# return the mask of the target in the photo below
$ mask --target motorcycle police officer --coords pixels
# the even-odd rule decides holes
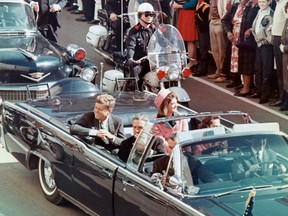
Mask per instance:
[[[122,21],[118,17],[118,15],[121,15],[127,13],[128,9],[129,0],[122,0],[124,1],[118,0],[108,0],[104,8],[107,12],[109,19],[111,22],[111,26],[114,32],[115,37],[113,42],[112,40],[111,52],[119,51],[123,51],[121,49],[121,42],[123,41],[121,37],[122,33],[126,31],[130,26],[130,24],[128,18],[124,18],[122,23]]]
[[[155,27],[152,22],[156,15],[154,9],[152,5],[148,3],[141,3],[138,8],[138,14],[139,22],[135,26],[130,29],[128,36],[126,40],[126,51],[127,61],[126,63],[130,70],[130,76],[138,78],[138,85],[141,91],[144,75],[150,71],[150,68],[148,59],[138,61],[142,58],[147,55],[148,44],[151,37],[155,30]]]

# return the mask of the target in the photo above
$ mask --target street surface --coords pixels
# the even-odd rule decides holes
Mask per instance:
[[[31,171],[27,170],[10,155],[2,148],[0,148],[0,216],[49,216],[53,215],[66,216],[82,216],[87,215],[82,211],[69,203],[62,206],[56,206],[45,199],[40,188],[37,171]],[[287,122],[288,118],[284,112],[279,112],[277,108],[272,108],[266,105],[258,105],[258,100],[234,97],[233,92],[225,88],[225,84],[215,84],[205,78],[197,78],[191,77],[183,82],[183,86],[189,94],[191,99],[190,107],[198,112],[211,111],[217,111],[240,110],[249,113],[252,118],[258,122],[279,122],[281,130],[288,133],[288,126]],[[61,14],[62,28],[58,31],[60,45],[66,46],[70,43],[78,44],[87,50],[88,59],[98,65],[103,59],[96,54],[91,46],[86,43],[86,34],[90,25],[86,23],[76,22],[75,19],[81,15],[72,15],[64,9]],[[111,69],[110,66],[105,65],[104,69]]]

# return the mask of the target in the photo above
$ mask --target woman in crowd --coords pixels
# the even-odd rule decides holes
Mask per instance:
[[[198,38],[197,33],[195,22],[195,12],[197,1],[198,0],[191,0],[185,1],[181,0],[172,1],[170,5],[173,10],[178,12],[177,28],[181,34],[183,38],[183,40],[187,43],[188,55],[190,61],[189,62],[188,67],[191,67],[197,65],[196,56],[196,43],[195,43]]]
[[[253,81],[254,67],[256,47],[257,45],[253,36],[251,28],[254,20],[257,14],[259,8],[255,2],[247,0],[240,0],[240,2],[233,4],[230,9],[222,19],[222,23],[224,30],[232,44],[231,55],[231,73],[234,73],[234,79],[238,79],[241,74],[243,77],[243,88],[239,92],[235,93],[235,96],[240,96],[245,97],[251,94],[251,90]]]

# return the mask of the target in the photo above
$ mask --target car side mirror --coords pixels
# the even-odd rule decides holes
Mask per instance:
[[[180,187],[183,186],[183,183],[180,177],[176,175],[172,176],[169,178],[169,183],[172,188],[176,188],[180,186]]]
[[[155,184],[162,190],[164,190],[164,188],[161,182],[162,174],[160,173],[154,173],[151,177],[151,181]]]

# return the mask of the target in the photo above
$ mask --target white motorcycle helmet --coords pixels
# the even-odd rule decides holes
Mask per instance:
[[[141,14],[147,12],[155,13],[153,12],[155,12],[153,6],[149,3],[145,3],[147,2],[140,4],[138,8],[138,18],[140,18]]]

